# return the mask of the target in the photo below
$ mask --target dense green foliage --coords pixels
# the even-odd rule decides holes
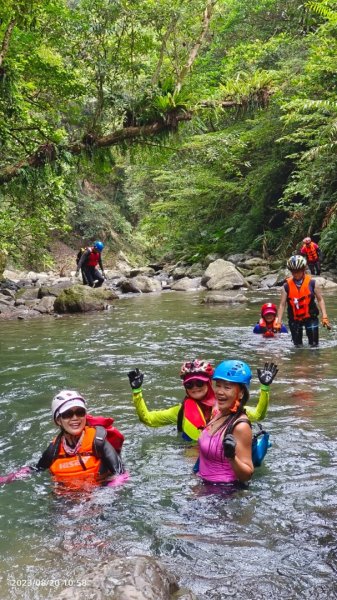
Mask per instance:
[[[158,259],[167,252],[196,261],[210,252],[226,253],[251,249],[284,255],[297,248],[304,235],[318,235],[326,257],[333,263],[337,250],[337,85],[336,66],[337,44],[337,0],[304,3],[298,0],[80,0],[4,0],[1,10],[0,37],[0,234],[3,246],[14,260],[46,265],[50,236],[75,232],[86,240],[100,237],[115,247],[126,245]]]

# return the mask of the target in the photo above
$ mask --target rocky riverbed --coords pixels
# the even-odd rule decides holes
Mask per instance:
[[[47,315],[57,316],[62,314],[106,310],[122,296],[134,294],[160,293],[168,290],[184,292],[204,290],[203,303],[244,303],[247,299],[245,291],[257,289],[270,289],[280,287],[289,274],[282,261],[268,261],[259,256],[252,256],[248,254],[237,254],[223,258],[213,255],[208,256],[203,263],[187,264],[181,261],[174,265],[154,264],[135,268],[130,264],[125,256],[121,255],[114,268],[105,270],[106,280],[102,288],[94,289],[82,285],[81,281],[75,276],[75,271],[58,274],[54,272],[21,272],[14,270],[4,269],[0,283],[0,319],[24,319]],[[323,276],[314,278],[322,289],[333,289],[337,287],[337,272],[323,272]]]

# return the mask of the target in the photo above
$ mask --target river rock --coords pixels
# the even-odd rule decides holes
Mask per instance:
[[[246,285],[245,279],[232,263],[219,258],[208,266],[201,280],[201,284],[212,290],[231,289],[242,287]]]
[[[260,287],[263,288],[270,288],[276,286],[278,279],[278,274],[276,273],[272,273],[262,278],[262,280],[260,280]]]
[[[39,288],[35,287],[30,287],[26,288],[22,288],[18,290],[15,296],[16,299],[19,299],[27,301],[34,300],[38,299],[39,292]]]
[[[153,276],[155,275],[155,271],[153,268],[149,267],[141,267],[137,268],[132,268],[130,271],[130,277],[132,278],[138,276],[138,275]]]
[[[232,303],[230,304],[239,303],[243,303],[249,300],[243,293],[237,293],[223,292],[221,293],[208,293],[203,300],[203,303],[210,304],[215,304]]]
[[[187,270],[187,276],[191,278],[201,277],[199,278],[201,278],[204,272],[204,268],[202,264],[200,263],[194,263],[194,264],[190,266]]]
[[[331,290],[336,288],[337,287],[337,283],[336,283],[333,281],[320,276],[313,276],[318,286],[323,289],[327,290]]]
[[[189,600],[198,600],[189,590],[180,589],[174,577],[166,571],[160,562],[151,557],[139,556],[135,557],[112,558],[107,562],[102,562],[99,568],[92,572],[88,572],[85,576],[85,586],[78,586],[65,589],[59,594],[53,596],[57,600],[172,600],[176,599]]]
[[[245,254],[243,254],[237,253],[239,254],[234,254],[227,256],[226,260],[233,263],[233,264],[238,265],[239,263],[244,264],[247,259],[248,261],[249,256]]]
[[[123,292],[126,290],[130,292],[146,293],[157,292],[162,290],[162,285],[157,279],[153,279],[143,275],[138,276],[130,279],[125,282],[120,286]]]
[[[54,307],[55,297],[53,296],[46,296],[42,298],[34,308],[36,310],[40,313],[43,314],[50,314],[54,312]]]
[[[43,285],[39,288],[37,297],[41,299],[45,297],[51,296],[55,297],[59,296],[62,291],[70,287],[70,281],[66,281],[64,280],[50,285]]]
[[[172,276],[174,280],[178,280],[187,277],[188,275],[189,266],[185,265],[177,265],[169,271],[170,275]]]
[[[204,260],[204,265],[207,267],[212,263],[221,258],[221,255],[217,253],[211,253],[206,256]]]
[[[201,277],[197,277],[192,279],[187,277],[182,278],[176,281],[170,285],[170,288],[175,291],[194,291],[201,288]]]
[[[54,305],[54,310],[58,313],[70,313],[96,311],[104,310],[114,300],[118,298],[118,295],[113,291],[100,288],[96,289],[81,285],[77,285],[63,290],[55,300]]]

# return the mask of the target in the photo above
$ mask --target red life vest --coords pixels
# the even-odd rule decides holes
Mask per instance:
[[[82,443],[76,455],[68,455],[64,452],[62,442],[60,448],[58,455],[49,468],[51,472],[56,478],[58,480],[85,478],[92,476],[98,476],[101,464],[101,459],[94,454],[93,445],[96,433],[96,428],[86,426],[84,432]]]
[[[86,416],[86,424],[91,427],[100,426],[104,427],[106,430],[106,439],[113,447],[119,454],[121,450],[124,440],[124,435],[116,428],[112,426],[114,419],[111,417],[95,416],[88,414]]]
[[[301,252],[306,254],[307,256],[308,263],[310,263],[317,262],[319,258],[317,250],[317,245],[313,242],[310,243],[303,246]]]
[[[90,250],[90,253],[86,262],[86,266],[92,267],[96,267],[98,265],[100,258],[101,254],[98,252],[94,251],[94,249],[90,247],[87,249]]]
[[[312,316],[310,309],[314,300],[314,294],[310,288],[310,282],[312,279],[310,275],[305,275],[300,288],[297,287],[292,277],[288,278],[286,282],[288,285],[288,298],[287,296],[288,306],[291,310],[293,319],[297,321],[301,321]]]

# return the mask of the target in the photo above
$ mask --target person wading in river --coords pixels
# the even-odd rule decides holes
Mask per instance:
[[[201,432],[212,417],[213,411],[216,407],[216,400],[211,381],[214,370],[210,363],[196,359],[182,364],[180,374],[185,392],[185,396],[183,402],[165,409],[149,411],[142,394],[143,373],[138,369],[129,372],[128,376],[133,393],[133,401],[140,421],[149,427],[160,427],[168,425],[176,425],[178,431],[186,441],[196,441],[199,437]],[[255,408],[251,407],[246,408],[249,419],[253,421],[259,421],[265,418],[269,403],[269,387],[275,375],[276,365],[271,363],[260,370],[258,374],[261,384],[259,400]],[[272,378],[266,376],[271,370],[274,374]]]
[[[273,337],[275,333],[288,333],[288,331],[284,324],[281,324],[281,330],[274,329],[274,323],[276,318],[277,312],[277,308],[275,304],[271,303],[265,303],[261,309],[261,317],[259,321],[255,326],[252,333],[259,334],[263,334],[264,338]]]
[[[207,483],[218,484],[222,483],[247,482],[251,477],[254,471],[252,459],[252,431],[250,421],[246,413],[245,406],[249,398],[249,387],[252,376],[251,370],[247,364],[239,360],[227,360],[218,365],[215,369],[213,377],[215,384],[215,394],[217,402],[217,410],[211,420],[203,430],[198,440],[199,454],[199,467],[198,476]]]
[[[319,276],[321,271],[321,251],[319,247],[316,243],[312,241],[310,237],[306,237],[303,241],[303,246],[301,247],[300,254],[306,258],[308,265],[311,274]]]
[[[305,274],[307,264],[305,258],[300,255],[293,255],[287,262],[287,267],[291,272],[292,276],[287,279],[282,290],[275,328],[280,328],[283,314],[286,304],[288,305],[288,312],[289,326],[293,342],[296,347],[302,347],[303,343],[303,328],[305,328],[310,347],[318,347],[319,339],[319,323],[318,316],[320,307],[322,314],[322,326],[332,329],[328,319],[324,300],[320,288],[316,285],[316,281],[309,275]]]

